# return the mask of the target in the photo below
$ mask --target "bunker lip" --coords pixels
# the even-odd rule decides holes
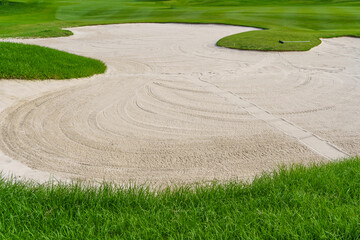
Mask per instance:
[[[5,155],[0,155],[0,163],[13,162],[26,165],[25,170],[18,171],[18,167],[11,164],[1,164],[2,169],[20,176],[48,180],[51,174],[57,179],[74,179],[100,181],[130,182],[158,184],[187,183],[212,180],[249,179],[262,172],[270,170],[281,164],[308,163],[358,154],[360,143],[359,113],[360,104],[358,70],[360,48],[359,39],[349,38],[324,39],[322,44],[308,52],[263,52],[235,51],[215,46],[216,41],[225,36],[254,29],[236,26],[184,24],[119,24],[70,28],[74,35],[66,38],[36,39],[15,39],[20,42],[45,46],[101,60],[109,67],[105,74],[74,81],[0,81],[0,148]]]

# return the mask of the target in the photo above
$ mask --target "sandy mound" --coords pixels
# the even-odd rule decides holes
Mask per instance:
[[[218,179],[245,179],[283,163],[305,163],[358,154],[360,147],[360,68],[360,39],[346,38],[325,40],[322,45],[308,52],[286,53],[274,53],[239,51],[216,47],[215,42],[223,36],[253,29],[242,27],[211,25],[155,24],[122,24],[73,28],[74,36],[66,38],[22,40],[24,42],[46,46],[102,60],[108,65],[108,73],[87,79],[67,81],[26,82],[22,81],[0,81],[0,110],[4,110],[0,116],[0,148],[5,154],[0,159],[10,162],[14,159],[44,173],[43,180],[50,173],[62,178],[108,180],[125,183],[132,179],[137,182],[176,183]],[[14,165],[1,164],[4,169],[16,172]]]

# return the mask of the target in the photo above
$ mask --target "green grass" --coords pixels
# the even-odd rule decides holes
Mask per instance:
[[[307,168],[303,166],[295,166],[289,169],[283,168],[255,179],[251,185],[237,182],[227,183],[214,183],[209,186],[182,186],[177,188],[152,191],[145,187],[136,187],[126,188],[103,185],[99,188],[76,185],[37,185],[28,183],[0,180],[0,239],[180,239],[360,239],[360,158],[353,158],[345,161],[316,165]]]
[[[48,48],[31,45],[19,44],[3,42],[0,42],[0,79],[64,79],[84,77],[93,76],[91,75],[102,73],[106,70],[106,66],[100,61]]]

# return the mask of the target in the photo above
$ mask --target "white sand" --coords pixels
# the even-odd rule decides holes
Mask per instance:
[[[154,24],[122,24],[71,28],[75,35],[65,38],[21,40],[23,42],[46,46],[102,60],[107,64],[108,70],[105,74],[86,79],[66,81],[18,81],[0,80],[0,143],[0,168],[7,173],[42,181],[54,176],[59,179],[109,180],[121,183],[129,182],[178,183],[213,180],[248,179],[261,172],[272,169],[279,164],[306,163],[359,154],[360,150],[360,39],[350,38],[327,39],[319,46],[308,52],[296,52],[280,53],[241,51],[215,47],[216,41],[224,36],[254,29],[242,27],[215,25]]]

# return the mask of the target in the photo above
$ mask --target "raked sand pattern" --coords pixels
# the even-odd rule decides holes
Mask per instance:
[[[51,174],[63,179],[104,180],[125,183],[131,181],[139,183],[150,182],[155,184],[182,183],[215,180],[248,179],[259,173],[272,169],[280,164],[305,163],[330,160],[360,153],[360,39],[350,38],[327,39],[319,46],[308,52],[254,52],[225,49],[214,46],[217,40],[227,35],[255,29],[242,27],[213,25],[155,24],[123,24],[72,28],[75,35],[67,38],[14,40],[54,48],[102,60],[107,64],[108,70],[105,74],[86,79],[34,82],[0,80],[0,140],[0,167],[31,178],[35,176],[45,179]],[[18,173],[16,164],[22,165],[25,170]]]

